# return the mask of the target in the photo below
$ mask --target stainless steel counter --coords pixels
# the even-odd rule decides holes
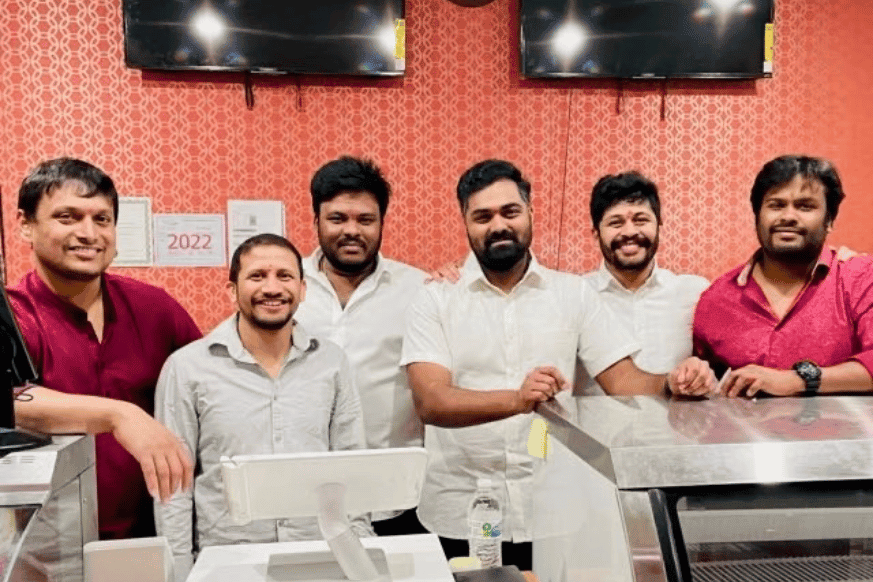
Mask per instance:
[[[541,521],[534,540],[534,570],[544,582],[590,581],[677,582],[736,581],[758,579],[748,573],[767,570],[773,579],[804,581],[872,579],[858,573],[873,572],[873,396],[846,397],[685,400],[669,400],[650,397],[584,397],[576,399],[572,411],[553,401],[539,406],[537,412],[548,421],[554,444],[535,487],[534,508]]]
[[[841,481],[855,479],[873,479],[873,397],[856,396],[746,400],[721,398],[703,401],[666,400],[652,397],[595,397],[577,398],[577,411],[568,411],[555,402],[544,403],[537,412],[549,421],[552,434],[577,455],[622,489],[730,484],[754,484],[778,482]]]
[[[94,442],[92,436],[54,436],[50,445],[9,454],[0,459],[0,582],[81,582],[83,578],[83,544],[97,539],[97,520]]]

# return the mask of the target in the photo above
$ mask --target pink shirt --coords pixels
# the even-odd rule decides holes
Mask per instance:
[[[104,275],[104,312],[105,320],[102,343],[98,341],[84,311],[66,302],[49,289],[35,272],[30,272],[14,287],[8,289],[8,296],[29,352],[39,373],[41,385],[63,392],[107,397],[133,402],[153,415],[155,386],[164,361],[174,350],[202,336],[186,310],[161,289],[129,278],[108,274]],[[100,537],[104,539],[154,535],[152,505],[139,464],[109,433],[96,436],[96,464]]]
[[[708,361],[719,376],[727,368],[736,369],[751,363],[777,369],[790,369],[796,362],[807,359],[823,367],[833,366],[850,360],[859,361],[873,377],[873,258],[862,255],[840,263],[835,257],[835,252],[826,247],[814,269],[811,282],[804,288],[787,314],[780,320],[773,314],[760,286],[750,275],[758,253],[746,264],[736,268],[716,280],[702,295],[696,309],[693,327],[694,354]]]

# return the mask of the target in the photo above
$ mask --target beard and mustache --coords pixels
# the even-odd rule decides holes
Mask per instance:
[[[601,250],[605,260],[610,264],[622,270],[639,271],[646,269],[651,262],[658,248],[659,242],[659,238],[658,233],[651,239],[641,233],[637,233],[629,236],[618,236],[609,243],[608,247],[601,239],[600,244]],[[618,251],[623,246],[629,243],[636,244],[639,248],[645,251],[642,258],[628,260],[621,257]]]
[[[381,234],[372,246],[368,246],[367,241],[360,237],[346,236],[337,241],[335,248],[319,240],[325,259],[336,271],[349,275],[356,275],[364,272],[371,268],[376,261],[381,245]],[[345,260],[340,257],[339,252],[339,248],[351,242],[355,242],[359,244],[364,251],[364,256],[358,260]]]
[[[783,263],[800,265],[810,263],[818,258],[824,246],[827,234],[827,225],[819,229],[809,229],[796,225],[777,223],[766,229],[767,237],[762,236],[761,228],[759,224],[759,241],[765,254],[775,260]],[[774,240],[778,232],[795,232],[800,239],[794,244],[787,243],[777,244]]]
[[[478,260],[484,269],[494,272],[506,272],[510,270],[527,257],[529,244],[522,243],[514,232],[507,230],[492,233],[487,236],[481,249],[471,245]],[[505,241],[510,244],[497,244]]]

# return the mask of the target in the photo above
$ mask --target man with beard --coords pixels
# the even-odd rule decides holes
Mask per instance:
[[[409,303],[423,283],[426,273],[406,264],[383,257],[380,252],[383,228],[390,195],[390,186],[373,162],[349,157],[342,157],[324,164],[313,176],[310,189],[319,247],[304,262],[307,286],[307,299],[297,312],[296,319],[312,334],[330,339],[345,351],[353,368],[364,414],[367,446],[371,448],[422,446],[423,428],[414,409],[405,371],[399,364],[404,327],[404,315]],[[374,528],[379,535],[394,535],[426,532],[417,521],[414,509],[399,513],[374,514]]]
[[[510,162],[488,159],[470,168],[459,180],[457,193],[472,253],[463,266],[458,283],[442,282],[425,286],[412,303],[407,318],[401,363],[407,366],[415,407],[426,426],[425,444],[429,452],[429,463],[418,511],[422,524],[440,537],[447,557],[467,554],[466,510],[479,478],[492,479],[503,510],[502,538],[505,563],[531,569],[532,509],[532,475],[541,462],[528,454],[526,445],[531,424],[530,414],[538,403],[554,397],[564,388],[579,356],[588,371],[611,394],[665,394],[665,376],[642,373],[628,357],[640,348],[582,277],[543,268],[530,251],[532,228],[530,185]],[[705,374],[699,373],[698,382],[705,382]]]
[[[754,396],[760,392],[781,396],[842,392],[867,392],[873,389],[873,259],[862,255],[840,262],[836,251],[824,246],[844,195],[839,175],[828,161],[812,157],[792,155],[775,158],[763,167],[752,186],[751,197],[760,248],[746,264],[739,266],[716,280],[700,299],[694,319],[694,351],[709,362],[718,375],[731,370],[721,389],[728,396]],[[679,391],[696,395],[697,390],[676,386]]]
[[[197,552],[205,546],[246,542],[269,542],[321,538],[315,519],[257,520],[241,527],[231,522],[224,495],[220,464],[220,456],[328,451],[365,448],[363,418],[354,379],[344,352],[333,343],[315,339],[291,318],[305,297],[306,285],[302,275],[302,260],[296,248],[283,237],[265,233],[250,238],[237,248],[231,261],[228,289],[238,311],[204,338],[186,346],[167,360],[158,382],[155,414],[196,453],[196,466],[193,490],[178,493],[168,503],[155,507],[158,533],[167,537],[175,555],[177,580],[185,580]],[[358,535],[373,535],[366,517],[358,517],[353,524]]]
[[[636,337],[642,349],[633,355],[634,364],[650,373],[667,373],[692,354],[691,329],[694,309],[700,295],[709,283],[705,278],[694,275],[678,275],[656,266],[655,256],[658,248],[661,219],[661,205],[656,185],[639,173],[631,171],[602,177],[593,188],[590,207],[594,235],[603,254],[603,262],[600,269],[582,276],[598,293],[601,299]],[[583,394],[602,394],[602,390],[592,378],[585,378],[581,385]]]

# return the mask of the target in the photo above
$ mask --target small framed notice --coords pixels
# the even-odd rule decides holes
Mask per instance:
[[[228,200],[228,254],[232,254],[240,244],[250,237],[262,233],[270,233],[285,237],[285,227],[284,204],[280,201],[254,200]]]
[[[151,199],[146,197],[119,197],[119,210],[117,224],[117,246],[118,254],[113,262],[113,266],[120,267],[127,267],[148,266],[152,264],[151,231]]]
[[[226,265],[224,215],[218,214],[154,214],[154,265],[159,266],[222,266]]]

